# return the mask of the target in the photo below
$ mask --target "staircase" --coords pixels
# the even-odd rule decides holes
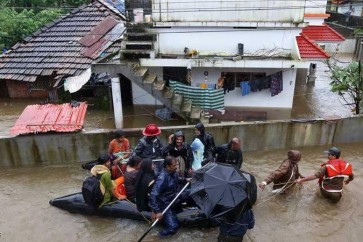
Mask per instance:
[[[127,65],[123,65],[122,70],[122,74],[154,97],[179,116],[188,121],[192,119],[195,120],[199,120],[204,123],[208,123],[210,118],[208,115],[204,115],[201,108],[196,106],[192,106],[192,102],[183,98],[181,94],[174,93],[173,90],[165,85],[165,81],[158,79],[156,74],[150,72],[148,68],[140,66],[138,60],[140,58],[155,58],[156,48],[155,50],[156,34],[146,32],[142,29],[134,28],[127,28],[126,38],[123,42],[123,47],[120,51],[121,63],[127,63]]]

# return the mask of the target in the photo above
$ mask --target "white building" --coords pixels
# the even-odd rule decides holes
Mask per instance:
[[[151,4],[151,14],[143,17],[149,25],[141,25],[145,32],[155,36],[150,45],[151,49],[140,54],[140,50],[133,50],[132,44],[142,46],[147,41],[132,40],[132,36],[138,35],[129,28],[125,43],[126,48],[121,53],[127,57],[130,53],[139,54],[140,65],[148,68],[149,72],[156,74],[158,82],[173,80],[185,83],[191,80],[191,86],[200,87],[207,85],[212,89],[223,72],[227,76],[229,85],[224,97],[224,106],[227,112],[235,121],[249,119],[238,114],[245,110],[263,112],[268,119],[290,118],[298,69],[308,70],[311,61],[328,58],[328,54],[311,39],[308,34],[301,34],[303,28],[311,24],[315,26],[323,26],[324,19],[330,15],[325,14],[326,3],[319,0],[306,1],[302,0],[284,1],[263,0],[249,1],[232,1],[211,0],[206,2],[199,0],[153,0]],[[133,83],[133,95],[138,104],[155,104],[154,98]],[[140,22],[140,9],[135,9],[135,22]],[[137,24],[134,29],[141,28]]]

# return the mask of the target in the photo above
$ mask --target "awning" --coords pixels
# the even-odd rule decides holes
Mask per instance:
[[[88,68],[88,69],[78,76],[74,76],[66,78],[64,85],[64,90],[69,92],[72,93],[76,92],[82,88],[82,86],[86,84],[87,83],[91,76],[91,68]]]

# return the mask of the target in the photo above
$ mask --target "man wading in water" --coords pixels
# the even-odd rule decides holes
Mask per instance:
[[[305,181],[313,180],[319,178],[319,183],[321,194],[326,198],[330,200],[334,203],[339,202],[342,196],[343,184],[347,184],[354,179],[354,175],[352,171],[352,165],[341,159],[340,158],[341,151],[336,147],[332,147],[327,151],[328,155],[328,161],[321,165],[320,169],[313,175],[303,178],[298,179],[296,182],[301,183]],[[348,180],[344,181],[345,177]]]

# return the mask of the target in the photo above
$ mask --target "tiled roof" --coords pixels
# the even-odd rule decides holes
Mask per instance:
[[[10,131],[11,135],[15,135],[33,133],[54,131],[57,132],[73,132],[82,129],[86,113],[87,108],[87,104],[85,102],[81,102],[77,107],[72,107],[71,104],[62,104],[30,105],[26,107]]]
[[[299,35],[301,36],[296,36],[296,39],[300,54],[301,58],[318,59],[325,59],[331,57],[325,51],[316,44],[310,40],[305,36],[303,35]]]
[[[90,67],[90,64],[102,54],[106,54],[115,52],[121,48],[121,43],[113,36],[106,35],[115,35],[112,28],[118,23],[122,22],[125,18],[119,13],[115,12],[115,9],[108,8],[107,4],[102,3],[102,0],[97,0],[88,5],[75,9],[69,14],[51,23],[32,34],[32,36],[26,38],[20,43],[15,44],[10,50],[0,56],[0,79],[4,79],[34,82],[38,76],[55,76],[78,75]],[[92,35],[98,37],[92,40],[81,41],[83,37]],[[117,34],[120,34],[120,27]]]
[[[310,40],[317,41],[335,41],[333,42],[339,41],[343,41],[346,39],[345,38],[329,26],[327,25],[318,25],[320,26],[314,25],[310,25],[308,26],[303,28],[302,30],[302,34],[306,35]]]

